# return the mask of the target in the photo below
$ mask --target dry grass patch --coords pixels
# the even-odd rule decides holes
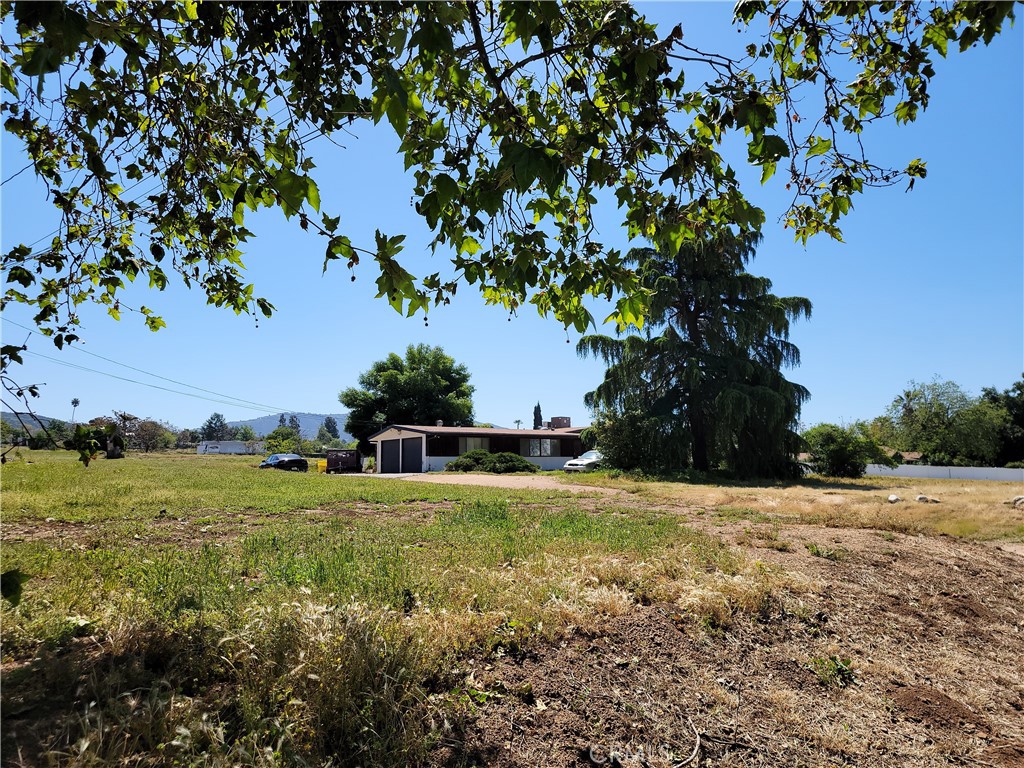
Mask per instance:
[[[1024,541],[1024,509],[1016,508],[1004,502],[1024,493],[1024,485],[1009,482],[868,477],[855,480],[810,480],[789,484],[767,484],[703,485],[680,483],[622,481],[626,487],[654,505],[708,510],[727,522],[746,517],[754,522],[772,520],[784,523],[801,523],[837,527],[873,528],[904,533],[942,534],[981,540]],[[607,477],[588,477],[579,482],[595,482],[611,487],[618,481]],[[914,500],[920,495],[938,499],[939,503],[921,503]],[[894,494],[902,499],[896,503],[888,503],[888,497]]]

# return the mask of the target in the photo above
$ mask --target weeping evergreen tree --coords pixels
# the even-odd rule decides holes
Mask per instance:
[[[781,369],[799,364],[799,350],[788,340],[790,322],[812,313],[808,299],[772,295],[770,280],[745,271],[761,238],[756,235],[741,236],[725,232],[685,245],[673,256],[648,248],[634,249],[627,257],[652,295],[647,329],[618,338],[597,335],[584,337],[576,348],[580,355],[600,357],[609,365],[603,381],[585,400],[594,410],[600,433],[622,432],[622,422],[635,425],[637,451],[648,454],[656,445],[661,457],[645,465],[666,472],[690,466],[703,472],[720,466],[744,477],[783,477],[795,471],[794,458],[800,444],[795,426],[808,390],[785,379]],[[626,448],[618,444],[609,455],[611,463],[626,464],[615,455]]]

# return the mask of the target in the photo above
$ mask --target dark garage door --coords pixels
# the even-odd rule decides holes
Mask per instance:
[[[422,437],[403,439],[401,449],[402,455],[401,470],[403,473],[422,472]]]
[[[386,440],[381,442],[381,465],[379,469],[379,473],[396,473],[400,472],[400,440],[396,439],[394,440]]]

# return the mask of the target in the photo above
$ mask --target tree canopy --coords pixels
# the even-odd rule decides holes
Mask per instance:
[[[324,237],[324,264],[372,262],[378,295],[409,315],[449,301],[461,283],[477,286],[488,301],[513,311],[527,303],[583,331],[591,320],[583,296],[615,297],[617,321],[638,324],[646,313],[646,295],[618,251],[604,246],[594,222],[599,199],[614,196],[625,229],[669,254],[727,225],[742,234],[759,231],[766,217],[741,188],[724,146],[737,136],[765,183],[778,173],[792,197],[783,220],[799,240],[822,232],[836,238],[854,197],[869,187],[913,182],[927,173],[921,158],[893,168],[879,166],[863,151],[862,134],[876,121],[911,122],[928,104],[933,58],[991,41],[1014,12],[1011,3],[739,3],[734,18],[751,37],[741,56],[699,50],[687,43],[681,24],[662,37],[636,6],[625,3],[209,3],[169,0],[145,4],[3,2],[1,14],[17,33],[3,40],[0,72],[7,137],[22,146],[61,219],[57,233],[40,250],[21,243],[2,255],[8,286],[2,301],[33,305],[36,323],[59,346],[78,338],[78,305],[98,301],[118,318],[125,281],[144,280],[161,291],[175,275],[219,307],[268,314],[274,309],[246,280],[242,259],[253,212],[271,208]],[[341,225],[342,211],[323,210],[309,141],[366,122],[389,128],[399,138],[416,209],[433,233],[432,246],[450,257],[452,269],[414,276],[401,261],[403,233],[378,230],[373,242],[353,242]],[[154,331],[164,324],[155,308],[134,307]],[[4,360],[19,360],[19,347],[5,345]]]
[[[802,434],[809,456],[808,462],[813,471],[819,474],[831,477],[857,478],[864,475],[868,464],[872,463],[893,467],[897,464],[871,437],[865,424],[859,423],[846,427],[830,424],[818,424]]]
[[[804,298],[774,296],[769,280],[749,274],[745,268],[758,242],[757,235],[737,237],[726,229],[701,243],[688,243],[670,256],[649,248],[633,250],[629,256],[643,285],[650,291],[650,324],[643,333],[632,333],[623,338],[587,335],[577,345],[580,355],[602,357],[609,366],[603,382],[585,398],[598,411],[597,430],[601,447],[614,432],[617,443],[648,451],[647,466],[652,469],[677,471],[689,466],[703,472],[722,467],[744,476],[776,477],[792,474],[799,441],[793,429],[808,391],[784,378],[782,368],[799,364],[799,351],[788,339],[790,321],[811,315],[811,303]],[[609,446],[610,462],[622,461]]]
[[[233,439],[234,435],[234,429],[227,422],[223,415],[215,412],[208,418],[200,428],[201,439],[207,441],[216,441]]]
[[[359,376],[359,387],[350,387],[340,393],[339,400],[350,411],[344,429],[358,440],[360,451],[368,452],[370,447],[366,438],[390,424],[432,425],[439,420],[450,426],[473,424],[473,386],[469,384],[470,373],[464,365],[458,364],[439,347],[422,344],[408,346],[404,358],[393,352]]]
[[[1017,383],[1014,389],[1000,394],[995,389],[985,389],[981,398],[972,398],[955,382],[936,379],[926,383],[911,381],[900,395],[893,399],[885,415],[877,418],[871,424],[872,435],[882,444],[899,450],[920,452],[925,463],[941,465],[1001,465],[1015,460],[1015,439],[1019,439],[1019,427],[1015,429],[1014,408],[1019,421],[1022,409],[1013,394],[1024,389],[1024,382]]]

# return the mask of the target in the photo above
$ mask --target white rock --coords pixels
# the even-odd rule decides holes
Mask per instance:
[[[891,503],[896,503],[902,500],[901,499],[900,497],[894,494],[890,494],[888,497],[888,502]]]

